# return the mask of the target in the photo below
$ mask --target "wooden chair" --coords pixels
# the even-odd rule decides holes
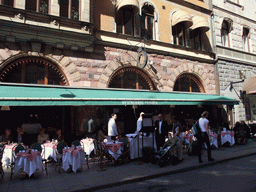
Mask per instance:
[[[35,149],[40,152],[40,153],[43,157],[45,155],[42,155],[42,151],[43,151],[42,147],[40,143],[35,143],[31,145],[31,149]],[[48,164],[47,159],[43,158],[42,159],[42,164],[47,175],[48,175],[47,164]],[[45,154],[45,149],[44,152]]]
[[[67,143],[65,142],[58,142],[56,149],[57,147],[57,154],[56,158],[57,160],[55,168],[56,171],[56,168],[59,168],[58,172],[60,173],[60,169],[62,164],[62,156],[64,147],[68,146],[67,145]]]
[[[17,147],[16,145],[14,151],[16,157],[17,152],[18,154],[19,152],[20,151],[25,150],[25,148],[22,144],[18,144]],[[12,178],[15,166],[15,162],[12,162],[10,166],[11,168],[11,173],[10,180],[12,180]]]

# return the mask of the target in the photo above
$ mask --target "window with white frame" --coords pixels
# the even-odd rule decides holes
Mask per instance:
[[[249,52],[249,29],[244,27],[243,28],[242,40],[243,42],[243,50],[247,52]]]
[[[226,47],[229,47],[229,23],[225,20],[224,20],[222,25],[221,32],[221,37],[222,45]]]
[[[39,12],[44,14],[48,14],[49,4],[48,0],[26,0],[26,2],[25,9],[28,10]]]
[[[79,20],[79,0],[59,0],[60,10],[60,16],[62,17],[71,18],[69,19]]]

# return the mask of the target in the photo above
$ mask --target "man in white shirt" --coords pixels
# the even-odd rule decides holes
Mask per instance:
[[[135,132],[137,135],[139,133],[142,127],[143,117],[145,114],[146,113],[142,112],[141,111],[140,116],[137,121],[137,128]]]
[[[110,136],[112,137],[110,138],[115,140],[115,137],[118,136],[118,132],[117,127],[115,120],[117,119],[117,115],[113,113],[112,115],[111,113],[111,117],[108,123],[108,136]]]
[[[209,135],[209,120],[207,119],[209,114],[207,111],[205,111],[201,114],[201,118],[199,120],[199,124],[201,131],[202,132],[200,137],[196,138],[198,139],[198,144],[199,148],[198,153],[198,157],[199,163],[203,163],[201,156],[202,146],[203,143],[206,143],[207,147],[208,159],[208,161],[214,161],[214,160],[211,156],[211,149]]]

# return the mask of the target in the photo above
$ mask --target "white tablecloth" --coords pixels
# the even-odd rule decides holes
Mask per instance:
[[[121,156],[123,148],[123,146],[122,146],[115,152],[111,151],[108,147],[108,153],[116,160]],[[106,141],[108,142],[104,142],[107,146],[115,143],[112,141]],[[122,142],[116,141],[114,142],[117,144],[124,144]]]
[[[221,133],[221,145],[222,145],[227,142],[229,142],[229,143],[231,146],[235,144],[234,133],[235,132],[228,131],[224,132],[223,130]]]
[[[210,141],[210,146],[214,145],[217,149],[218,147],[218,135],[215,133],[210,131],[209,134],[210,132],[210,138],[208,139],[212,139]],[[207,148],[206,143],[205,145],[206,150]]]
[[[14,162],[15,158],[14,160],[14,154],[13,147],[15,147],[15,145],[6,145],[4,150],[3,153],[2,162],[3,164],[1,165],[5,166],[8,165],[13,162]]]
[[[42,171],[42,159],[41,155],[37,155],[37,157],[32,161],[28,160],[28,158],[26,157],[21,156],[16,158],[15,163],[14,173],[18,173],[20,169],[24,169],[22,170],[30,176],[38,169],[41,171]]]
[[[64,155],[63,153],[62,160],[62,167],[66,172],[67,170],[70,166],[71,164],[72,168],[72,169],[75,173],[79,167],[80,168],[83,164],[84,162],[85,164],[85,154],[83,150],[80,150],[77,154],[76,156],[72,156],[71,153],[67,152]]]
[[[53,161],[57,161],[57,150],[56,146],[55,148],[49,145],[42,145],[42,154],[41,152],[42,158],[47,159],[50,157],[51,157],[55,160]]]
[[[138,158],[138,138],[131,138],[131,136],[134,137],[137,135],[135,134],[129,134],[125,135],[129,138],[130,146],[130,158],[133,159]],[[151,133],[149,136],[144,136],[143,139],[143,147],[153,147],[153,138]],[[139,156],[142,157],[142,136],[140,136],[139,139]],[[156,143],[154,139],[154,147],[156,150]]]
[[[84,150],[84,152],[88,155],[90,155],[93,150],[94,150],[95,146],[94,147],[94,142],[93,142],[94,140],[90,138],[86,138],[88,139],[83,139],[80,141],[81,145]]]

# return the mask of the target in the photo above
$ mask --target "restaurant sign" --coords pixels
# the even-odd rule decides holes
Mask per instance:
[[[156,101],[122,101],[122,105],[158,105],[158,102]]]

